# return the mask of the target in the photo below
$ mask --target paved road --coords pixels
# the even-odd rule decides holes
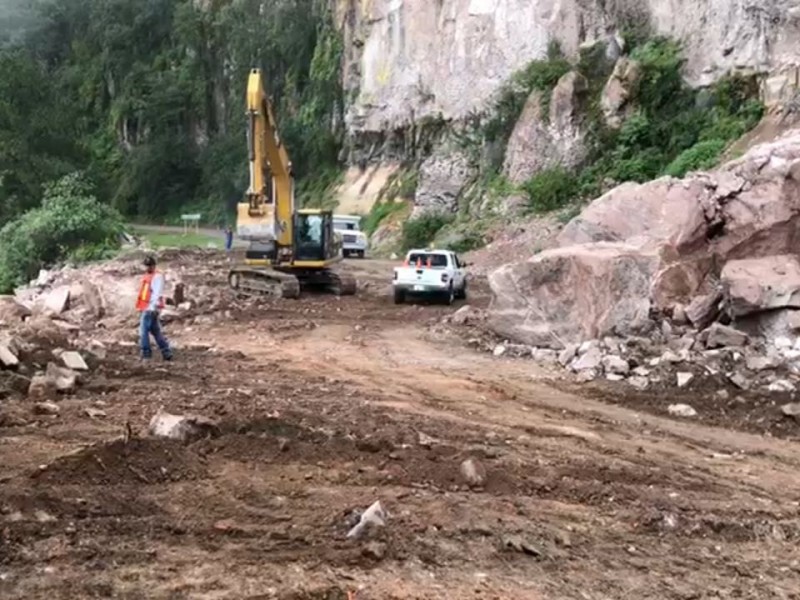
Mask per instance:
[[[180,234],[184,232],[183,226],[142,225],[136,224],[128,224],[129,228],[134,230],[143,232],[168,233]],[[199,228],[196,232],[199,234],[218,239],[224,242],[224,230],[212,228]],[[234,238],[234,247],[247,247],[247,242]],[[195,232],[192,228],[190,231]]]

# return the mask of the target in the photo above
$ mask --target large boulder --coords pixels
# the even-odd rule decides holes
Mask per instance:
[[[581,105],[588,88],[587,79],[575,72],[568,72],[558,81],[546,104],[543,92],[535,90],[531,93],[508,141],[503,171],[513,183],[520,184],[545,169],[559,166],[573,168],[579,165],[586,157],[585,133],[581,126]],[[549,103],[549,112],[545,113],[544,108]]]
[[[626,117],[633,111],[633,106],[629,101],[635,88],[641,76],[641,67],[637,61],[622,56],[617,62],[611,76],[604,87],[600,100],[600,105],[606,125],[615,129],[621,127]]]
[[[505,265],[490,277],[494,299],[489,321],[503,336],[528,342],[558,334],[560,343],[574,342],[612,331],[620,333],[641,328],[643,323],[630,317],[656,313],[670,314],[676,305],[689,306],[698,295],[714,299],[723,265],[732,260],[790,254],[800,246],[800,131],[794,130],[776,141],[755,147],[743,157],[709,173],[692,173],[684,179],[664,178],[644,184],[623,184],[596,200],[567,226],[555,241],[558,247],[544,252],[523,263]]]
[[[752,259],[734,260],[727,263],[722,270],[722,280],[726,301],[726,309],[729,315],[735,318],[767,310],[782,308],[800,308],[800,262],[794,255],[781,255]]]
[[[599,338],[607,335],[621,336],[645,333],[651,327],[649,293],[652,277],[659,263],[659,256],[622,244],[597,243],[556,249],[539,254],[529,261],[507,264],[491,273],[489,279],[494,296],[490,310],[490,327],[502,335],[531,345],[561,348],[574,341]]]

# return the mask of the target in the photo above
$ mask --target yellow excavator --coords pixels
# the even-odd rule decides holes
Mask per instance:
[[[232,268],[229,273],[229,285],[237,292],[247,294],[262,294],[286,298],[297,298],[302,290],[328,291],[338,295],[353,295],[356,291],[356,281],[351,275],[332,269],[333,265],[342,260],[342,240],[334,231],[332,211],[317,209],[295,209],[294,180],[291,161],[279,135],[270,100],[266,94],[261,69],[252,69],[248,77],[247,94],[249,185],[245,200],[237,205],[237,237],[249,242],[244,264]]]

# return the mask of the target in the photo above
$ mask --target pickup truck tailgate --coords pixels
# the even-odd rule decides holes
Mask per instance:
[[[418,291],[422,291],[427,288],[447,288],[448,282],[442,282],[442,275],[447,273],[446,269],[425,267],[421,268],[409,267],[397,267],[397,272],[396,283],[401,285],[408,286],[412,289],[419,287]]]

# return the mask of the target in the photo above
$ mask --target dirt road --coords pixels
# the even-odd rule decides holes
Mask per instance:
[[[0,430],[0,598],[78,598],[489,599],[581,599],[800,598],[800,428],[774,436],[748,432],[733,419],[725,428],[669,419],[649,401],[601,402],[589,399],[529,361],[498,358],[471,349],[468,335],[438,325],[453,308],[431,305],[393,306],[387,293],[387,262],[351,261],[363,288],[352,298],[311,297],[200,316],[167,325],[180,350],[175,364],[140,366],[133,346],[117,344],[76,394],[61,401],[58,416],[34,416],[29,412]],[[197,412],[220,422],[221,435],[184,446],[146,438],[146,424],[160,406],[173,413]],[[364,539],[345,538],[360,512],[379,499],[389,513],[385,526]],[[469,457],[486,470],[484,483],[470,488],[459,469]],[[486,288],[476,281],[470,303],[487,304]],[[135,431],[132,440],[123,441],[126,423]]]

